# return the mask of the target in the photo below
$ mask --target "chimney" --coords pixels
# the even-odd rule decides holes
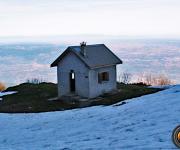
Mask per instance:
[[[80,43],[81,50],[81,54],[85,57],[86,57],[86,51],[85,46],[86,48],[86,41],[85,43],[84,41]]]

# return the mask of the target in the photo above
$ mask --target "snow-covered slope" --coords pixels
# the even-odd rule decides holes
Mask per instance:
[[[111,106],[103,107],[99,106],[81,109],[70,110],[62,112],[54,112],[35,114],[0,114],[0,149],[16,149],[20,150],[27,149],[50,149],[57,150],[61,149],[65,150],[81,150],[90,149],[107,150],[114,149],[112,150],[131,149],[171,149],[176,148],[171,141],[171,134],[173,129],[180,124],[180,85],[154,94],[148,95],[133,99],[127,101],[127,104],[116,106]]]

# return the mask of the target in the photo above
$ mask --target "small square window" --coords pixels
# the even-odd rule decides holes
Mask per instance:
[[[103,73],[98,73],[98,83],[102,83],[104,81],[109,81],[109,73],[107,72],[101,72]]]

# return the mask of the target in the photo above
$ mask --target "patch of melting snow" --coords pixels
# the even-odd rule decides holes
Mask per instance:
[[[0,97],[7,95],[9,95],[17,93],[17,91],[10,91],[8,92],[0,92]],[[0,102],[2,99],[3,98],[0,98]]]
[[[160,88],[161,89],[162,88],[162,89],[168,89],[168,88],[172,88],[173,86],[175,86],[175,85],[158,85],[158,86],[149,86],[149,88]],[[177,85],[176,85],[177,86]]]

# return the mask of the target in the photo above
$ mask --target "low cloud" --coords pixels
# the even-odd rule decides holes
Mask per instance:
[[[168,44],[168,41],[162,42],[155,41],[157,42],[149,41],[151,42],[143,41],[125,41],[117,40],[111,43],[105,43],[117,56],[123,60],[123,64],[118,66],[118,74],[125,72],[129,72],[136,76],[140,73],[147,72],[155,73],[159,74],[163,73],[168,75],[171,79],[176,81],[176,83],[180,83],[180,76],[179,78],[180,70],[180,47],[178,43],[174,42]],[[6,85],[13,85],[18,84],[24,82],[28,79],[35,78],[44,79],[42,80],[53,82],[57,82],[56,68],[50,68],[50,64],[60,55],[65,48],[65,46],[59,45],[24,45],[7,45],[6,46],[0,45],[0,81],[6,83]]]
[[[42,79],[46,81],[56,82],[56,73],[55,69],[50,69],[50,64],[48,63],[41,62],[39,61],[38,63],[36,59],[32,60],[28,60],[25,58],[12,56],[8,56],[6,57],[0,57],[0,81],[1,81],[7,84],[8,86],[25,82],[27,79],[36,78]]]

